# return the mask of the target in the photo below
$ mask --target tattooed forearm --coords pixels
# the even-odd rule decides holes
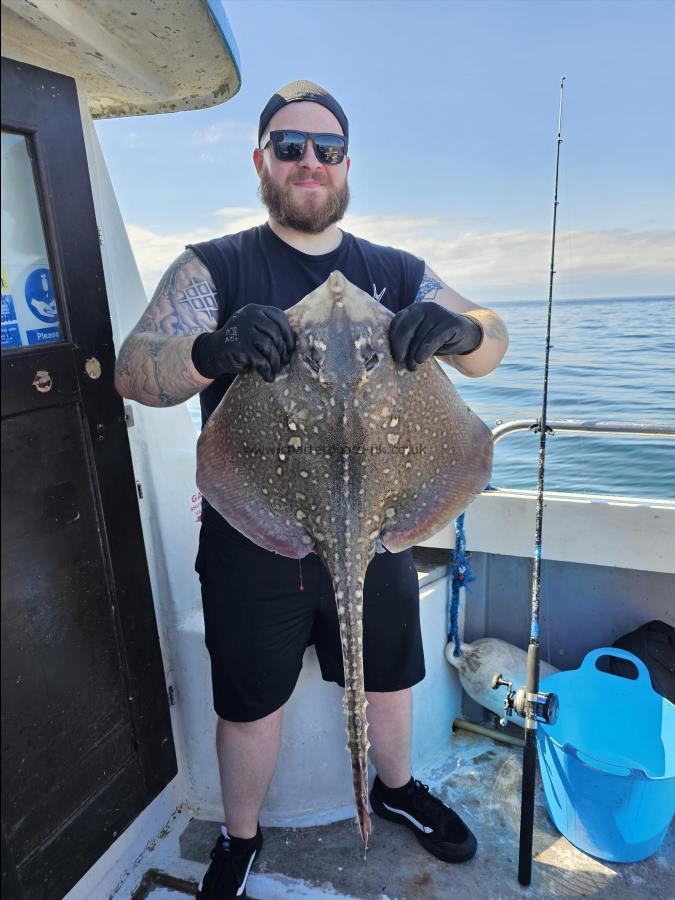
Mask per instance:
[[[120,349],[116,367],[116,386],[119,393],[126,397],[150,406],[171,406],[182,402],[204,388],[210,381],[198,375],[191,362],[191,349],[194,338],[199,333],[216,330],[218,323],[218,297],[209,273],[193,252],[188,250],[169,267],[142,317]]]
[[[487,339],[508,343],[508,331],[503,321],[493,312],[489,311],[491,314],[487,321],[482,322],[484,333],[484,338]]]
[[[417,292],[414,302],[429,301],[434,301],[441,290],[443,290],[444,285],[438,280],[430,275],[428,269],[423,277]]]
[[[418,289],[415,301],[430,301],[435,302],[452,312],[459,315],[465,314],[479,323],[483,331],[483,339],[473,352],[463,355],[451,355],[443,357],[444,361],[469,377],[478,377],[488,374],[499,364],[505,353],[508,346],[508,332],[501,318],[492,310],[474,305],[443,282],[430,267],[426,265],[424,275]]]
[[[465,356],[455,356],[445,358],[448,362],[463,374],[472,377],[479,377],[492,371],[502,359],[508,346],[508,331],[502,319],[492,310],[480,307],[476,307],[466,311],[469,316],[475,320],[479,321],[483,330],[483,340],[479,348],[474,352]]]
[[[124,396],[149,406],[172,406],[183,402],[205,387],[210,382],[197,374],[191,363],[191,349],[194,337],[170,338],[157,334],[131,334],[121,349],[117,364],[116,383],[118,391]]]

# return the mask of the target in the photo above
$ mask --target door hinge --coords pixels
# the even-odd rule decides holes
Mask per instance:
[[[175,700],[174,686],[172,684],[168,684],[167,691],[169,703],[170,706],[175,706],[176,701]]]

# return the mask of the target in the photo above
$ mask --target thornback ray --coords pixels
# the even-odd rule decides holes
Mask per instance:
[[[290,363],[268,384],[254,371],[238,376],[203,429],[197,447],[197,483],[205,498],[230,524],[263,549],[300,559],[315,548],[330,574],[336,601],[344,662],[348,749],[351,759],[355,802],[361,836],[366,843],[369,835],[366,701],[363,670],[363,589],[367,566],[378,548],[397,553],[431,536],[465,509],[490,481],[493,439],[485,424],[469,409],[433,357],[413,372],[391,358],[388,332],[393,313],[334,271],[327,281],[286,312],[297,341]]]

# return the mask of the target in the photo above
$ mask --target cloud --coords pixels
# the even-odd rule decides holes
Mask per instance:
[[[422,219],[355,215],[345,221],[345,228],[370,240],[407,250],[424,259],[443,280],[468,297],[481,301],[542,298],[547,295],[551,245],[551,231],[540,229],[482,230],[471,228],[472,224],[442,219]],[[558,231],[556,243],[556,295],[568,297],[616,296],[669,293],[675,283],[675,230],[630,231],[626,229],[590,230]]]
[[[239,231],[248,229],[264,223],[268,217],[266,211],[261,207],[224,207],[215,211],[215,215],[224,220],[223,222],[218,225],[219,233],[226,234],[234,234]]]
[[[187,244],[208,240],[223,234],[234,233],[263,223],[266,219],[266,211],[262,209],[240,208],[233,207],[219,210],[218,215],[226,221],[209,228],[203,227],[184,232],[161,234],[135,224],[127,224],[126,228],[146,293],[150,298],[166,269],[184,250]]]
[[[227,120],[214,124],[203,130],[193,132],[191,138],[194,143],[210,145],[223,142],[231,143],[235,141],[249,145],[257,143],[257,129],[253,124],[231,120]]]
[[[342,223],[345,229],[374,242],[404,249],[424,259],[443,280],[464,295],[481,302],[500,300],[542,298],[547,294],[551,232],[536,229],[506,230],[473,230],[471,222],[430,217],[392,216],[349,214]],[[616,230],[575,230],[558,232],[556,258],[556,295],[565,297],[618,296],[668,293],[675,282],[675,231],[634,231]],[[226,207],[215,211],[216,221],[213,228],[200,228],[190,232],[162,235],[133,224],[128,225],[127,229],[146,290],[150,295],[166,268],[187,244],[252,227],[265,221],[266,215],[262,208]]]
[[[150,297],[157,286],[161,277],[173,260],[184,251],[186,244],[208,239],[215,235],[211,229],[197,229],[191,232],[162,235],[145,228],[131,224],[127,224],[126,229],[146,293]]]
[[[194,131],[186,139],[187,143],[193,148],[194,160],[203,163],[219,165],[230,165],[233,159],[240,159],[242,151],[250,151],[257,143],[257,130],[251,123],[229,120],[225,120],[211,125],[202,130]]]
[[[144,149],[146,146],[144,139],[140,137],[136,131],[132,131],[123,136],[123,145],[127,148],[133,150]]]
[[[469,297],[488,297],[496,299],[544,297],[547,293],[551,245],[551,231],[538,229],[474,230],[464,223],[440,218],[422,219],[355,215],[345,219],[345,228],[370,240],[405,249],[424,259],[444,281]],[[558,232],[556,246],[557,293],[567,288],[565,296],[618,295],[622,293],[667,293],[675,282],[675,231],[634,231],[615,229],[611,230],[571,230]]]

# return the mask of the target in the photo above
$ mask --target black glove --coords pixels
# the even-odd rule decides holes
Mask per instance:
[[[295,337],[285,313],[275,307],[256,304],[248,304],[233,314],[221,328],[215,331],[198,335],[191,348],[192,361],[199,374],[212,379],[224,374],[235,374],[252,369],[258,372],[266,382],[272,382],[276,374],[289,363],[295,344]]]
[[[390,324],[389,336],[392,355],[395,361],[400,363],[404,361],[411,372],[433,355],[464,355],[472,352],[481,345],[483,337],[482,326],[475,320],[466,315],[456,314],[432,301],[424,301],[411,304],[395,315]]]

